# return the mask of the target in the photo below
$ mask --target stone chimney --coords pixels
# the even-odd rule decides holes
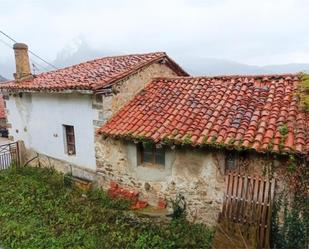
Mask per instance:
[[[20,43],[15,43],[13,47],[15,55],[16,71],[16,73],[14,73],[14,77],[16,81],[20,81],[30,79],[34,78],[33,77],[31,73],[30,65],[29,60],[28,51],[28,47],[26,44]]]

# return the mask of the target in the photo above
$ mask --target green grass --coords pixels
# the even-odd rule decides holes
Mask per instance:
[[[191,224],[183,220],[176,220],[168,224],[155,224],[149,219],[138,220],[127,211],[130,204],[128,201],[111,199],[102,191],[95,191],[84,193],[64,185],[62,175],[50,169],[34,168],[13,168],[5,171],[0,171],[0,246],[5,249],[10,248],[35,249],[48,248],[129,248],[211,248],[211,242],[213,235],[213,230],[199,224]]]

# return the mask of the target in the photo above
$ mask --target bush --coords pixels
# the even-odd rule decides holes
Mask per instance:
[[[173,219],[185,218],[186,216],[186,203],[184,195],[178,194],[175,199],[176,200],[171,200],[172,206],[173,211],[172,216]]]

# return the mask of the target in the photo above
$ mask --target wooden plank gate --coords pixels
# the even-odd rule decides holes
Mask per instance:
[[[227,230],[231,229],[240,234],[240,236],[236,236],[236,240],[241,239],[246,246],[243,248],[269,248],[269,242],[272,207],[272,202],[274,197],[275,185],[275,179],[267,179],[260,176],[249,176],[235,172],[231,172],[226,175],[226,192],[221,213],[218,222],[224,225],[220,227],[223,233],[229,233],[229,231],[223,231],[225,226]],[[237,225],[237,231],[235,229]]]
[[[11,143],[0,145],[0,170],[3,170],[9,168],[12,164],[16,164],[18,165],[20,163],[19,148],[18,142],[15,142]]]

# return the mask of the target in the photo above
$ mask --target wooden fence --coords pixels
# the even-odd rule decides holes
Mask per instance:
[[[8,169],[7,168],[14,163],[19,164],[20,160],[19,153],[19,146],[17,142],[12,142],[14,143],[3,144],[5,145],[0,145],[0,170]]]
[[[222,213],[220,215],[220,219],[230,222],[244,225],[248,227],[253,226],[257,226],[257,244],[258,248],[269,248],[269,239],[272,208],[272,202],[274,197],[275,183],[275,179],[265,179],[260,176],[253,176],[243,175],[235,172],[231,172],[226,175],[226,193],[223,205]]]

